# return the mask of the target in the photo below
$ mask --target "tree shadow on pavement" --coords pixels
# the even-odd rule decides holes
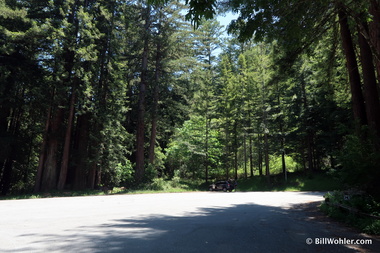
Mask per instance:
[[[252,204],[233,205],[229,207],[222,207],[202,208],[195,212],[180,216],[155,215],[136,217],[127,217],[127,209],[125,219],[111,220],[107,223],[94,226],[82,226],[65,231],[64,235],[44,234],[25,235],[40,239],[25,247],[21,248],[11,252],[91,252],[95,253],[106,252],[131,252],[135,253],[146,252],[178,252],[182,253],[193,252],[343,252],[373,252],[380,247],[380,242],[377,238],[372,239],[372,245],[348,245],[341,241],[334,245],[321,243],[323,238],[327,238],[339,240],[350,239],[368,239],[365,236],[343,227],[338,224],[316,218],[315,203],[310,203],[305,205],[295,205],[285,208]],[[316,244],[318,239],[320,244]]]

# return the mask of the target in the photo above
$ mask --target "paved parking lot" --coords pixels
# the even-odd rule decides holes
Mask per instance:
[[[315,203],[323,200],[323,193],[311,192],[234,192],[230,193],[216,192],[196,192],[188,193],[117,195],[4,201],[0,201],[0,252],[149,252],[306,252],[371,252],[380,248],[379,240],[373,239],[372,245],[348,245],[346,241],[332,245],[320,239],[366,239],[366,237],[336,223],[318,220],[314,212],[305,210],[305,206],[315,207]]]

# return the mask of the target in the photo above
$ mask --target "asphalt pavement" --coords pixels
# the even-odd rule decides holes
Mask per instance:
[[[237,252],[241,253],[264,252],[380,252],[380,240],[376,237],[370,237],[324,217],[317,209],[317,204],[324,200],[322,192],[195,192],[193,193],[144,194],[119,195],[0,201],[0,252],[42,252],[89,252],[93,253],[110,252],[129,252],[134,253],[147,252],[151,253],[168,252],[182,253],[193,252]]]

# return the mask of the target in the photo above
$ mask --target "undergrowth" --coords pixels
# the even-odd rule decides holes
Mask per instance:
[[[341,189],[342,185],[339,179],[334,176],[324,172],[313,173],[299,172],[292,173],[288,173],[287,178],[282,174],[274,175],[270,176],[269,182],[267,176],[256,176],[252,178],[238,180],[238,190],[241,191],[328,191]]]
[[[30,199],[39,198],[60,197],[105,195],[110,194],[132,194],[151,193],[176,192],[207,191],[213,180],[209,180],[209,183],[205,183],[204,180],[183,179],[175,175],[172,179],[160,178],[156,178],[143,184],[136,186],[115,187],[111,190],[100,190],[74,191],[70,190],[62,191],[53,191],[45,193],[28,194],[20,195],[10,195],[0,197],[0,200],[9,199]],[[332,176],[325,173],[306,173],[296,172],[292,173],[288,173],[286,182],[282,174],[271,176],[269,184],[266,176],[255,176],[251,178],[243,179],[239,179],[238,182],[237,191],[322,191],[326,191],[340,189],[340,184],[338,180]]]
[[[365,233],[377,235],[380,235],[380,203],[371,196],[360,191],[352,190],[348,191],[336,191],[330,192],[325,195],[325,202],[321,205],[320,209],[329,216],[337,220],[356,228]]]

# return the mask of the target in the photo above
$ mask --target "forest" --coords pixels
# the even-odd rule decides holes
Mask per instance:
[[[287,173],[301,171],[310,173],[327,172],[340,178],[345,185],[363,190],[374,195],[380,196],[380,107],[379,96],[380,72],[380,2],[376,0],[290,0],[286,1],[262,0],[198,1],[130,0],[0,0],[0,195],[58,190],[75,190],[94,189],[100,186],[123,186],[138,185],[159,178],[199,179],[206,182],[218,179],[234,179],[263,176],[270,182],[272,175],[282,175],[286,181]],[[237,16],[228,27],[223,27],[215,17],[233,12]]]

